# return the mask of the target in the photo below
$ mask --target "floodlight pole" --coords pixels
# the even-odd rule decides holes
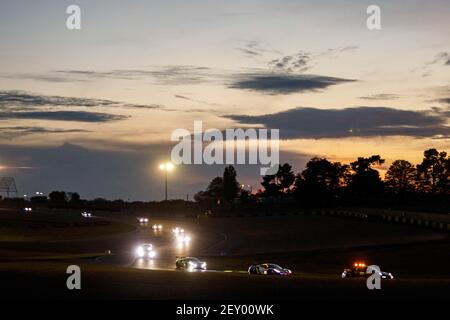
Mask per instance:
[[[168,199],[168,172],[167,168],[163,171],[165,171],[165,201],[169,200]]]

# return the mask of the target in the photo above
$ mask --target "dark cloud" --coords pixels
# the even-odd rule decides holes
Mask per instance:
[[[0,75],[3,78],[41,81],[50,82],[83,82],[92,81],[100,79],[112,79],[142,81],[150,81],[155,84],[160,85],[181,85],[198,84],[208,82],[212,82],[223,81],[226,76],[224,72],[206,67],[193,66],[187,65],[170,65],[168,66],[157,66],[146,69],[124,69],[100,71],[101,70],[56,70],[40,74],[31,74],[27,73],[10,75],[11,74],[4,74]]]
[[[82,79],[73,79],[65,77],[62,77],[52,73],[46,74],[45,74],[20,73],[22,74],[2,74],[1,77],[7,79],[31,80],[36,81],[41,81],[55,83],[81,82],[85,82],[88,80]]]
[[[77,80],[94,80],[103,78],[112,79],[147,81],[157,85],[171,86],[184,85],[195,85],[202,84],[225,85],[229,87],[257,91],[272,94],[278,94],[320,90],[332,85],[347,82],[356,81],[342,78],[313,75],[295,75],[294,73],[302,72],[310,68],[309,62],[310,58],[307,53],[301,52],[295,55],[282,57],[269,63],[271,70],[265,69],[254,69],[239,73],[233,73],[229,71],[204,67],[184,65],[165,66],[151,67],[145,70],[132,69],[124,70],[97,71],[93,70],[58,70],[52,72],[60,77]],[[57,105],[55,104],[88,106],[97,105],[111,107],[115,106],[141,108],[163,108],[158,105],[139,105],[127,104],[108,100],[94,99],[88,99],[45,96],[43,97],[35,97],[35,103]],[[34,95],[27,93],[6,92],[7,95],[13,94],[17,95],[15,103],[20,104],[28,103],[28,96],[23,99],[19,95]]]
[[[341,53],[343,53],[356,50],[359,49],[359,46],[351,45],[347,46],[342,46],[334,48],[330,48],[315,55],[317,57],[324,57],[335,58]]]
[[[311,66],[309,65],[311,61],[311,54],[302,51],[294,55],[287,55],[283,57],[273,60],[269,62],[269,66],[276,72],[283,72],[287,73],[296,72],[303,72],[309,69]]]
[[[171,66],[163,66],[153,67],[146,70],[133,69],[123,70],[100,71],[86,70],[59,70],[54,72],[75,79],[84,79],[107,78],[127,80],[147,80],[154,81],[155,84],[164,85],[184,85],[197,84],[214,81],[223,78],[223,74],[215,72],[212,68],[186,65],[175,65]]]
[[[32,134],[51,134],[55,133],[59,134],[64,133],[87,133],[91,131],[80,129],[57,129],[47,128],[34,126],[28,127],[30,126],[16,126],[14,127],[0,127],[0,138],[5,139],[10,139],[19,137]]]
[[[96,123],[113,121],[118,120],[123,120],[128,118],[128,116],[120,115],[116,115],[105,113],[94,112],[74,111],[31,111],[29,112],[0,112],[0,119],[22,119],[45,120],[66,121],[89,122],[94,122]]]
[[[196,99],[189,97],[185,95],[175,94],[174,97],[180,99],[196,103],[197,104],[203,104],[211,106],[222,107],[224,107],[225,106],[218,103],[205,101],[205,100]],[[217,112],[217,110],[213,109],[207,109],[209,110],[203,109],[194,109],[190,108],[189,110],[183,110],[186,111],[196,111],[201,110],[201,112]]]
[[[245,57],[250,58],[257,58],[267,53],[280,53],[279,51],[267,48],[267,47],[263,42],[254,40],[249,40],[251,41],[239,41],[239,46],[236,47],[236,51],[237,50],[242,53]]]
[[[438,107],[434,107],[432,108],[433,112],[442,116],[443,117],[448,117],[446,118],[450,119],[450,102],[449,100],[449,105],[446,107],[442,108]]]
[[[310,69],[319,62],[316,61],[322,58],[336,58],[340,54],[346,52],[355,50],[359,48],[358,46],[348,45],[350,46],[331,48],[321,52],[317,53],[308,52],[304,51],[299,51],[298,53],[290,55],[285,55],[279,58],[271,60],[268,65],[274,72],[293,73],[302,73]]]
[[[304,138],[330,138],[353,137],[390,136],[397,135],[419,137],[450,136],[450,128],[446,124],[449,118],[444,114],[431,111],[408,111],[385,107],[367,107],[363,106],[340,109],[322,109],[301,107],[277,113],[257,116],[231,115],[226,117],[242,124],[261,124],[268,128],[280,129],[280,136],[287,139]]]
[[[13,109],[16,110],[26,110],[30,108],[43,107],[111,107],[134,108],[144,108],[148,109],[163,108],[159,105],[150,105],[132,104],[108,100],[102,99],[84,98],[68,97],[48,95],[37,94],[29,92],[17,90],[0,91],[0,107]]]
[[[315,75],[298,75],[282,73],[251,73],[236,75],[234,81],[229,84],[230,88],[249,90],[269,94],[288,94],[302,92],[317,91],[325,89],[329,86],[356,81],[355,80]]]
[[[441,98],[434,101],[444,104],[450,105],[450,97],[446,98]]]
[[[359,99],[368,100],[376,100],[374,101],[383,100],[394,100],[399,99],[400,96],[395,94],[385,94],[381,93],[383,94],[375,94],[364,96],[359,97]]]
[[[248,42],[250,43],[245,43],[243,46],[235,48],[239,51],[242,52],[245,56],[250,57],[259,56],[261,55],[261,51],[257,42]]]
[[[422,72],[422,77],[426,77],[431,75],[433,70],[434,65],[443,66],[449,66],[450,64],[450,53],[446,52],[441,52],[437,54],[436,55],[433,60],[430,61],[425,63],[424,65],[417,68],[413,69],[413,71],[420,70],[418,71]]]
[[[446,52],[441,52],[436,55],[435,59],[428,63],[429,65],[433,64],[437,64],[450,65],[450,53]]]

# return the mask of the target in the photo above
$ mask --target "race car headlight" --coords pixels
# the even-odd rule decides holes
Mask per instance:
[[[136,250],[137,255],[140,257],[144,256],[144,251],[143,247],[138,247]]]
[[[188,269],[189,271],[193,271],[197,266],[197,264],[192,262],[189,262],[188,265]]]
[[[206,269],[207,264],[205,263],[207,262],[203,262],[201,265],[202,268],[205,269]]]
[[[148,255],[149,255],[150,258],[154,258],[156,256],[156,252],[152,250],[153,251],[150,251]]]

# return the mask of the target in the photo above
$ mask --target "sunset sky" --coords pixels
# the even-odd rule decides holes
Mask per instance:
[[[285,0],[259,1],[91,1],[19,1],[0,1],[0,176],[16,176],[20,195],[55,190],[77,191],[85,198],[101,197],[140,200],[160,200],[163,196],[163,176],[157,165],[170,157],[170,135],[177,127],[192,130],[194,120],[202,120],[205,128],[280,128],[282,162],[287,161],[299,172],[310,157],[318,156],[348,163],[358,156],[382,155],[388,165],[395,159],[405,159],[418,164],[424,149],[431,148],[450,151],[450,2],[446,0],[377,1]],[[169,197],[184,198],[205,187],[209,180],[223,171],[223,166],[185,165],[176,168],[169,180]],[[237,166],[239,181],[259,187],[259,166]],[[73,3],[81,7],[81,30],[68,30],[66,8]],[[366,7],[376,3],[381,9],[381,30],[368,30]]]

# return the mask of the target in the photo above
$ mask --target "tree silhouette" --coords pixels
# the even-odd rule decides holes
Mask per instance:
[[[67,201],[67,196],[66,192],[62,191],[53,191],[49,194],[49,198],[50,202],[55,203],[66,203]]]
[[[450,183],[449,179],[450,171],[450,159],[444,151],[440,152],[433,148],[424,151],[424,157],[421,164],[417,165],[418,176],[419,184],[421,191],[434,193],[439,192],[445,193],[449,192],[449,187]]]
[[[194,196],[194,200],[198,202],[206,202],[212,204],[218,204],[222,202],[224,193],[224,189],[223,178],[221,177],[215,177],[209,184],[206,190],[205,191],[201,191],[195,194]]]
[[[265,190],[265,194],[268,196],[278,196],[289,193],[291,187],[295,180],[295,175],[292,170],[292,166],[287,163],[281,165],[275,175],[267,175],[263,176],[263,180],[261,183]]]
[[[333,163],[323,158],[312,158],[306,165],[306,169],[296,176],[294,192],[296,198],[309,203],[314,203],[319,199],[323,201],[329,199],[336,194],[336,190],[340,187],[344,185],[345,177],[349,167],[338,162]]]
[[[206,191],[211,198],[212,198],[217,202],[221,202],[223,198],[224,194],[224,182],[222,177],[217,177],[212,180],[208,186]]]
[[[414,191],[417,173],[416,169],[413,164],[405,160],[397,160],[392,163],[387,172],[385,176],[385,184],[390,188],[396,193],[400,194],[404,193],[408,191]]]
[[[69,194],[70,200],[68,200],[72,203],[76,203],[80,202],[80,195],[76,192],[72,192],[70,193]]]
[[[240,187],[239,189],[239,184],[236,178],[237,174],[235,169],[234,167],[230,165],[225,168],[223,175],[223,197],[226,202],[231,203],[236,199],[239,193]]]
[[[350,178],[349,185],[351,189],[354,193],[361,194],[369,194],[378,193],[383,190],[383,184],[378,171],[370,167],[373,165],[381,165],[386,161],[378,155],[373,155],[368,158],[360,157],[354,162],[350,164],[353,174]]]
[[[239,196],[238,204],[244,204],[245,210],[258,209],[262,197],[282,197],[287,194],[291,194],[299,201],[295,205],[295,210],[300,205],[321,207],[348,206],[369,206],[393,208],[403,206],[407,208],[420,208],[447,212],[450,190],[450,158],[446,152],[434,149],[424,150],[424,157],[421,163],[415,167],[412,163],[405,160],[396,160],[389,167],[383,181],[374,166],[382,164],[386,161],[378,155],[373,155],[369,157],[359,157],[348,165],[330,161],[324,158],[312,158],[301,173],[294,175],[291,165],[287,163],[278,166],[276,174],[263,176],[261,184],[264,188],[253,194],[241,189],[236,178],[236,172],[233,166],[226,167],[223,176],[214,178],[209,184],[206,190],[198,192],[193,198],[198,202],[207,202],[212,204],[225,203],[234,203]],[[395,194],[401,196],[391,196],[384,192],[384,187]],[[292,201],[283,201],[283,206],[290,206]]]

